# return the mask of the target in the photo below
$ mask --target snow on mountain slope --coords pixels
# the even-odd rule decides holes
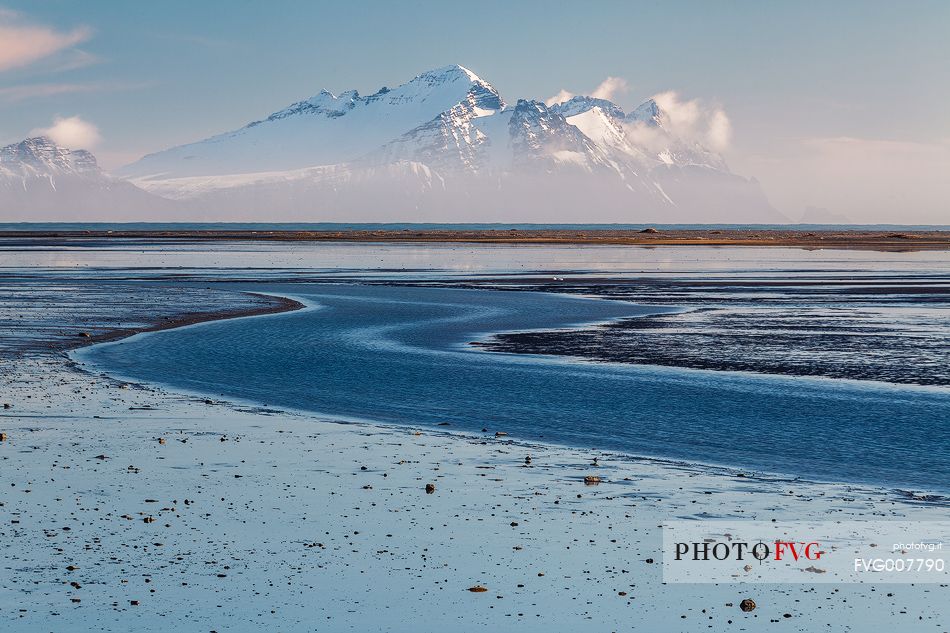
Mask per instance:
[[[107,176],[99,168],[95,157],[86,150],[72,150],[58,146],[47,137],[34,137],[0,148],[0,218],[6,221],[88,219],[92,213],[99,213],[127,209],[139,212],[153,212],[166,213],[174,210],[174,204],[140,189],[128,182]]]
[[[583,96],[575,96],[567,101],[551,106],[551,109],[567,118],[585,113],[595,108],[599,108],[607,117],[621,121],[624,119],[625,115],[622,109],[611,101],[599,98]]]
[[[120,171],[121,175],[135,177],[173,177],[219,175],[291,169],[348,162],[359,158],[407,132],[432,121],[445,113],[460,123],[473,117],[493,113],[505,105],[494,88],[463,67],[455,65],[429,71],[394,89],[384,88],[363,98],[354,89],[336,97],[326,91],[237,130],[147,156]]]
[[[518,100],[508,124],[513,156],[513,166],[523,168],[549,168],[558,163],[582,167],[591,170],[608,165],[604,152],[591,140],[556,111],[550,109],[540,101]]]
[[[426,220],[463,221],[571,220],[628,221],[659,219],[684,222],[725,221],[747,215],[763,222],[783,220],[769,205],[757,183],[731,174],[721,156],[695,141],[679,136],[661,106],[651,99],[628,114],[611,101],[582,95],[549,107],[540,102],[520,99],[508,106],[493,86],[462,66],[452,65],[426,72],[393,89],[383,88],[365,98],[353,90],[337,95],[324,91],[232,132],[152,154],[119,171],[142,188],[201,210],[223,215],[239,212],[247,218],[263,207],[299,220]]]
[[[687,139],[678,134],[669,114],[655,100],[651,98],[636,108],[623,119],[627,137],[632,139],[643,148],[644,153],[651,158],[667,166],[700,166],[728,173],[728,168],[721,155],[710,150],[694,140]]]
[[[40,177],[48,180],[60,176],[98,176],[99,170],[95,157],[86,150],[72,150],[58,146],[46,137],[32,137],[19,142],[0,148],[0,173],[6,178],[27,178]]]
[[[418,161],[440,168],[473,172],[479,171],[479,153],[481,145],[489,139],[477,126],[477,119],[490,117],[504,106],[499,98],[496,109],[485,108],[476,95],[469,94],[467,98],[431,120],[408,131],[366,156],[366,161],[373,164],[385,164],[403,160]]]
[[[660,127],[664,118],[662,111],[656,101],[651,98],[636,108],[624,118],[631,123],[643,123],[652,127]]]
[[[600,107],[595,107],[578,114],[567,117],[567,121],[576,127],[589,138],[597,144],[614,150],[634,160],[642,167],[646,167],[649,162],[643,150],[632,144],[627,135],[622,120],[615,117]]]

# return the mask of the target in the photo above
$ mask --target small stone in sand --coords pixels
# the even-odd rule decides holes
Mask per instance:
[[[744,612],[751,612],[756,608],[756,604],[754,600],[746,598],[742,600],[739,605],[739,608]]]
[[[432,494],[434,493],[436,488],[434,484],[430,483],[427,483],[425,487],[425,492],[428,494]]]

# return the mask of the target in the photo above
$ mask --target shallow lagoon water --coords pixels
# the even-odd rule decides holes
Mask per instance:
[[[126,378],[315,412],[408,425],[450,423],[454,429],[504,431],[519,438],[780,473],[814,479],[861,482],[939,492],[950,491],[950,439],[945,428],[950,416],[950,390],[841,380],[784,377],[585,362],[571,359],[480,352],[465,343],[498,331],[565,327],[669,309],[548,294],[416,287],[260,283],[239,286],[250,291],[292,295],[314,306],[307,310],[268,317],[223,321],[144,335],[82,351],[78,358]]]
[[[218,242],[126,240],[122,241],[71,239],[55,244],[30,245],[15,239],[0,239],[0,273],[82,277],[97,279],[114,277],[127,278],[131,269],[137,277],[162,278],[190,275],[212,278],[282,279],[305,276],[344,278],[375,277],[413,279],[421,275],[463,279],[473,275],[514,276],[536,274],[606,275],[618,278],[647,276],[654,277],[786,278],[791,275],[820,279],[829,275],[849,274],[855,279],[885,275],[899,279],[903,276],[945,278],[950,272],[950,253],[943,251],[912,251],[896,252],[808,249],[777,247],[643,247],[579,245],[548,245],[277,242]]]

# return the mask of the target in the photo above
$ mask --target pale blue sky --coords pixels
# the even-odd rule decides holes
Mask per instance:
[[[624,78],[631,88],[616,100],[626,108],[657,92],[670,90],[723,107],[733,124],[734,138],[726,156],[736,172],[761,179],[774,204],[795,220],[809,204],[854,216],[889,192],[881,190],[863,202],[848,189],[834,189],[845,179],[855,188],[864,180],[878,181],[894,169],[913,169],[917,199],[894,183],[894,201],[921,207],[920,219],[938,221],[950,192],[933,180],[950,161],[950,2],[597,2],[572,4],[543,2],[197,2],[123,3],[101,0],[0,1],[0,25],[45,29],[69,43],[37,59],[2,62],[7,44],[0,38],[0,142],[15,141],[61,117],[78,116],[98,127],[102,139],[94,150],[107,167],[115,167],[149,152],[240,126],[326,88],[335,92],[354,87],[364,93],[403,82],[421,71],[451,63],[465,65],[496,86],[506,99],[550,97],[561,89],[588,93],[608,75]],[[870,158],[868,166],[845,164]]]

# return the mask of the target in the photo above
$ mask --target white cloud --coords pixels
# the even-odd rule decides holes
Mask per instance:
[[[625,93],[629,90],[628,82],[622,78],[609,76],[594,89],[590,96],[601,99],[609,100],[613,100],[615,96]]]
[[[544,101],[546,105],[550,106],[567,101],[575,95],[567,90],[561,89],[558,93],[549,98]]]
[[[707,143],[712,150],[719,151],[723,151],[729,147],[731,141],[732,131],[731,123],[728,117],[724,111],[720,109],[716,109],[710,114],[709,118],[707,134]]]
[[[669,144],[669,134],[665,132],[661,129],[642,122],[638,122],[625,125],[626,133],[629,140],[636,146],[655,152],[665,149]]]
[[[94,125],[76,116],[65,118],[57,117],[49,128],[40,128],[30,131],[30,136],[47,136],[58,145],[72,149],[92,149],[101,139],[98,128]]]
[[[692,135],[695,127],[700,117],[700,108],[697,100],[682,101],[677,92],[669,91],[652,96],[652,98],[663,112],[665,121],[671,131],[679,135],[688,136]]]
[[[592,97],[607,100],[613,100],[615,97],[625,93],[629,90],[629,84],[625,79],[617,77],[609,76],[589,93],[585,93]],[[576,94],[565,89],[561,89],[559,92],[545,100],[545,104],[550,106],[567,101],[576,95]]]
[[[722,107],[704,105],[700,100],[682,100],[676,91],[668,91],[654,95],[652,99],[660,109],[661,129],[642,123],[638,123],[628,126],[628,133],[634,141],[651,149],[664,144],[671,137],[676,139],[700,144],[719,153],[729,148],[732,134],[731,122]]]
[[[87,40],[91,35],[91,30],[85,27],[79,27],[67,32],[58,31],[51,27],[26,23],[19,13],[0,9],[0,72],[27,66]]]

